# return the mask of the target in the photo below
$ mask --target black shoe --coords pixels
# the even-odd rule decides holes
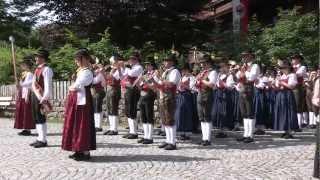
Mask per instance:
[[[300,126],[302,126],[302,128],[304,128],[308,126],[308,124],[304,123]]]
[[[95,131],[98,132],[102,132],[103,129],[101,128],[95,128]]]
[[[300,128],[293,131],[297,132],[302,132],[302,129]]]
[[[162,131],[158,134],[161,136],[166,136],[166,133],[163,131]]]
[[[131,134],[128,133],[124,135],[123,134],[122,138],[129,138],[127,137]]]
[[[38,143],[38,140],[34,141],[34,142],[29,145],[32,146],[33,146]]]
[[[287,139],[294,139],[294,138],[291,134],[287,134],[282,138]]]
[[[118,131],[110,131],[107,135],[113,136],[114,135],[118,135]]]
[[[164,148],[169,144],[165,142],[163,143],[157,147],[161,148]]]
[[[125,129],[129,129],[129,126],[128,126],[126,127],[125,128]]]
[[[127,138],[128,139],[137,139],[138,137],[138,135],[136,134],[129,134]]]
[[[194,130],[193,129],[192,134],[201,134],[201,131],[199,130]]]
[[[186,135],[180,135],[182,136],[178,137],[178,139],[183,141],[188,140],[190,140],[190,137]]]
[[[228,136],[224,133],[221,132],[219,133],[214,137],[219,138],[226,138]]]
[[[153,144],[153,140],[151,139],[143,139],[145,140],[141,143],[144,144]]]
[[[143,143],[145,139],[144,138],[140,138],[137,142],[139,143]]]
[[[23,136],[30,136],[31,135],[31,131],[29,130],[24,130],[20,132],[19,131],[18,135]]]
[[[235,140],[241,142],[247,139],[247,137],[240,137],[242,138],[238,138]]]
[[[246,143],[250,143],[254,141],[254,139],[250,137],[247,138],[242,142]]]
[[[74,154],[67,156],[71,159],[74,159],[79,157],[80,155],[81,157],[81,153],[77,152],[74,153]]]
[[[47,142],[43,142],[39,141],[37,143],[33,145],[34,148],[38,148],[47,147]]]
[[[281,138],[283,138],[288,134],[284,133],[282,135],[281,133]]]
[[[107,131],[102,134],[105,135],[110,135],[108,134],[112,131],[111,130],[107,130]]]
[[[166,150],[176,150],[177,149],[176,146],[177,145],[169,144],[163,148]]]
[[[74,158],[74,160],[79,161],[86,161],[90,159],[91,158],[90,154],[79,153],[79,155],[78,156]]]
[[[207,140],[203,142],[202,146],[210,146],[211,144],[211,142]]]
[[[197,143],[198,145],[202,145],[206,142],[203,140]]]
[[[312,129],[316,129],[316,125],[310,125],[309,128]]]
[[[257,129],[259,130],[256,130],[254,134],[257,135],[265,135],[265,131],[261,129]]]

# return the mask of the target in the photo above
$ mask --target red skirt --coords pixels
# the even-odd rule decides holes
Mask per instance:
[[[96,140],[94,123],[93,112],[92,102],[92,98],[87,98],[87,104],[83,105],[77,105],[77,92],[69,92],[65,109],[64,126],[63,130],[62,143],[62,149],[69,151],[80,152],[92,150],[96,150]]]
[[[19,129],[35,129],[35,123],[32,118],[31,103],[30,101],[26,102],[25,103],[25,99],[22,99],[21,96],[18,96],[16,101],[15,118],[14,128]]]

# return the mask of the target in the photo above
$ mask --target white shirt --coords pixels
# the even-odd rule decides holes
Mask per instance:
[[[258,76],[258,81],[259,79],[258,83],[255,83],[255,87],[262,89],[266,87],[268,82],[269,82],[269,78],[265,76],[260,76],[259,78]]]
[[[93,82],[93,84],[97,84],[101,83],[102,86],[106,85],[105,84],[105,79],[102,73],[101,72],[97,72],[99,73],[94,77]]]
[[[43,68],[42,74],[44,82],[44,91],[42,97],[40,94],[36,93],[37,97],[40,102],[46,100],[50,100],[52,96],[52,82],[53,72],[51,68],[47,66]],[[34,75],[33,80],[34,83],[36,80],[36,75]],[[37,92],[37,90],[35,89],[32,90],[35,92]],[[38,66],[39,67],[43,66],[43,64]]]
[[[236,84],[236,81],[234,80],[234,76],[230,74],[229,74],[226,80],[226,87],[230,88],[234,88]]]
[[[116,70],[111,74],[111,71],[110,74],[113,75],[111,76],[117,80],[119,80],[123,78],[123,74],[125,73],[125,69],[121,68],[121,76],[122,74],[121,78],[120,75],[119,70]]]
[[[136,64],[134,65],[130,68],[126,68],[124,73],[125,77],[126,75],[132,77],[138,77],[143,74],[143,68],[140,64]]]
[[[166,78],[165,76],[169,77],[166,80],[176,85],[180,82],[181,76],[180,71],[179,73],[178,69],[176,69],[173,67],[172,67],[168,69],[162,74],[162,78],[164,79]],[[166,75],[168,71],[170,72],[168,73],[170,74]]]
[[[260,69],[258,65],[256,64],[252,64],[250,69],[248,72],[248,69],[245,73],[246,79],[249,81],[255,81],[258,77],[260,73]]]
[[[218,74],[216,70],[212,70],[211,72],[210,70],[208,77],[210,85],[211,84],[216,84],[218,80]]]
[[[86,100],[85,87],[90,85],[93,81],[94,77],[93,78],[93,73],[88,69],[82,69],[84,70],[80,70],[77,74],[77,77],[73,85],[73,87],[78,89],[77,94],[77,105],[84,105],[86,104]]]
[[[189,88],[191,89],[189,90],[196,91],[196,86],[195,88],[196,82],[196,77],[192,75],[188,78],[190,79],[190,84],[189,82],[190,86]]]
[[[293,67],[297,68],[296,73],[298,77],[305,77],[303,78],[307,77],[307,71],[306,67],[301,65],[302,64],[299,64]]]
[[[293,88],[297,85],[298,81],[297,83],[297,77],[295,73],[291,73],[287,75],[285,74],[283,74],[280,78],[280,80],[288,80],[288,85],[292,88]],[[276,86],[279,87],[279,82],[277,79]]]
[[[28,98],[28,94],[29,90],[33,89],[32,88],[33,74],[31,72],[27,72],[26,76],[23,81],[20,81],[20,85],[22,88],[22,97],[23,99],[27,99]]]

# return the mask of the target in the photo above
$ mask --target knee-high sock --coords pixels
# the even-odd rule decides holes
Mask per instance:
[[[314,116],[314,112],[309,112],[309,125],[315,125],[316,124],[314,120],[315,119]]]
[[[249,122],[247,118],[244,118],[243,120],[243,124],[244,132],[243,137],[249,137],[248,130],[249,129],[248,124]]]
[[[211,131],[212,133],[211,129],[212,131],[212,126],[211,122],[206,122],[205,125],[207,134],[206,132],[206,137],[207,135],[206,139],[209,141],[211,141]]]
[[[308,124],[309,117],[308,116],[308,112],[303,112],[303,124]]]
[[[136,131],[136,127],[135,120],[134,119],[128,118],[129,128],[129,133],[132,134],[136,134],[137,132]]]
[[[320,115],[319,113],[316,117],[315,115],[315,122],[317,123],[318,122],[319,124],[320,120]]]
[[[207,140],[206,136],[207,137],[206,133],[207,135],[205,128],[206,130],[205,125],[205,123],[203,122],[201,122],[201,127],[202,135],[202,139],[203,141]]]
[[[164,126],[165,131],[166,135],[166,143],[168,143],[169,145],[170,141],[170,134],[168,126]]]
[[[119,120],[118,116],[114,115],[113,117],[114,131],[118,131],[118,128]]]
[[[102,127],[101,123],[102,119],[102,114],[100,113],[94,113],[95,127],[97,128],[101,128]]]
[[[301,118],[303,118],[301,113],[297,113],[298,122],[299,128],[301,128],[303,121],[303,119]]]
[[[170,143],[174,145],[176,144],[176,126],[170,126],[169,130],[170,128],[170,136],[171,140],[170,138]]]
[[[109,130],[111,130],[112,131],[114,127],[113,122],[113,116],[111,115],[108,116],[109,124]]]
[[[143,130],[144,136],[143,137],[144,139],[148,139],[148,125],[145,123],[143,123]]]
[[[247,119],[248,121],[248,136],[252,138],[253,138],[254,133],[255,129],[255,119]]]
[[[153,139],[152,134],[153,136],[153,125],[152,124],[148,124],[148,134],[147,139],[151,139],[149,140]]]
[[[42,123],[44,124],[36,124],[36,127],[38,135],[37,140],[42,142],[46,142],[47,141],[46,139],[47,131],[47,127],[46,123]]]

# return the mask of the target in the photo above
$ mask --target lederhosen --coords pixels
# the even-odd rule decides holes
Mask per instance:
[[[254,82],[249,81],[245,78],[240,78],[239,80],[243,85],[243,91],[238,92],[240,93],[240,97],[239,101],[240,109],[241,114],[243,118],[254,119],[253,101],[254,97]]]
[[[26,100],[22,98],[22,89],[23,89],[22,87],[18,89],[16,99],[16,104],[15,119],[14,128],[19,129],[33,129],[35,128],[35,124],[32,118],[31,103],[30,99],[31,97],[31,90],[28,91],[28,97],[29,101],[26,101]],[[24,75],[21,80],[24,81],[26,77]]]
[[[117,116],[119,115],[119,102],[121,98],[121,91],[120,80],[117,80],[113,77],[111,77],[106,80],[107,85],[107,109],[108,115]]]
[[[298,83],[296,87],[293,91],[295,98],[297,110],[297,113],[300,113],[307,112],[306,97],[306,93],[303,85],[304,81],[304,78],[302,77],[297,76]]]
[[[146,84],[144,83],[141,88],[140,94],[139,107],[140,111],[141,119],[143,123],[148,123],[153,124],[154,122],[154,103],[157,96],[155,92]],[[148,75],[147,76],[148,79],[151,74]]]
[[[32,117],[36,124],[41,124],[46,123],[46,117],[41,111],[42,106],[35,93],[33,92],[31,96],[32,113]],[[36,68],[34,75],[35,76],[35,80],[39,87],[40,88],[44,91],[44,78],[42,74],[43,71],[46,66],[45,64],[44,66]]]
[[[201,82],[197,82],[196,85],[199,91],[198,90],[197,101],[197,107],[199,120],[202,122],[211,122],[211,113],[213,98],[213,91],[212,89],[208,87],[203,85]],[[211,70],[207,70],[202,72],[203,73],[206,80],[210,80],[208,78],[208,76]]]
[[[166,87],[164,86],[161,91],[162,91],[160,97],[159,103],[162,110],[162,112],[163,122],[162,120],[163,125],[168,126],[174,126],[175,124],[174,116],[176,105],[176,85],[175,85],[171,87]],[[168,71],[165,73],[164,77],[167,82],[169,79],[169,75],[172,70],[175,70],[173,69]]]
[[[137,111],[138,101],[140,97],[140,92],[137,86],[133,86],[135,87],[126,87],[126,90],[124,95],[125,101],[125,111],[126,117],[133,119],[135,119],[137,116]],[[126,80],[130,82],[131,85],[134,84],[134,83],[137,78],[138,77],[134,77],[129,76],[125,77],[127,78]]]
[[[104,97],[105,99],[106,94],[102,85],[100,81],[99,83],[95,84],[92,85],[93,91],[92,96],[93,94],[93,97],[94,113],[101,113],[102,111],[102,106]]]

